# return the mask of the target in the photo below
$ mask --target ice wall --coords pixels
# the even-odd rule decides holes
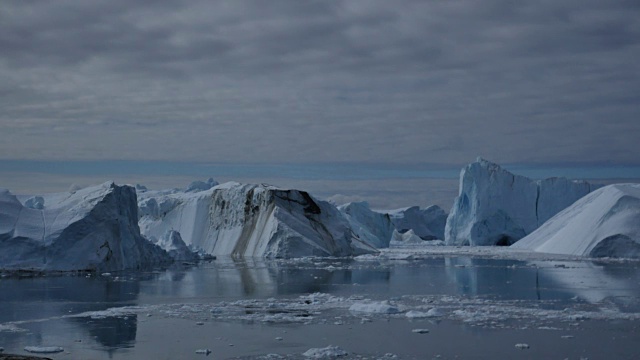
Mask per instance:
[[[450,245],[511,245],[536,229],[554,215],[593,190],[593,186],[583,181],[573,181],[563,178],[553,178],[535,181],[523,176],[515,175],[488,161],[479,158],[476,162],[470,164],[461,171],[460,178],[459,194],[446,221],[445,234],[446,243]]]

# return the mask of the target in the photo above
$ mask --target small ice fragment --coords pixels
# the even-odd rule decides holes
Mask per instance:
[[[424,312],[412,310],[406,313],[405,316],[410,319],[425,318],[430,316],[425,312]]]
[[[196,322],[196,325],[204,325],[204,322]]]
[[[575,337],[572,335],[564,335],[560,337],[563,339],[571,339]]]
[[[429,333],[429,330],[427,329],[413,329],[412,331],[413,333],[424,334]]]
[[[207,349],[198,349],[194,352],[197,354],[201,354],[206,355],[208,356],[212,351],[210,349],[206,348]]]
[[[283,339],[282,337],[276,337],[275,340],[280,341],[284,340]]]
[[[348,353],[342,349],[336,346],[330,345],[324,348],[314,348],[310,349],[303,353],[303,356],[310,358],[316,359],[327,358],[332,358],[344,356],[348,355]]]
[[[527,349],[531,348],[530,347],[528,344],[524,343],[519,343],[514,345],[516,346],[515,347],[522,350]]]
[[[400,312],[400,310],[386,301],[375,303],[355,303],[348,309],[352,312],[356,312],[378,314],[395,314]]]
[[[111,276],[111,273],[107,272],[103,273],[102,272],[101,276],[107,277]]]
[[[65,350],[61,347],[57,346],[26,346],[24,349],[25,351],[33,353],[55,353],[62,352]]]

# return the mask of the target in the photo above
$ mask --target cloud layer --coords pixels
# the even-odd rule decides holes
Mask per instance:
[[[640,2],[593,0],[517,2],[500,0],[476,1],[173,1],[4,1],[0,11],[0,159],[79,160],[109,159],[232,162],[340,162],[465,163],[480,155],[499,162],[591,162],[640,163],[640,74]]]

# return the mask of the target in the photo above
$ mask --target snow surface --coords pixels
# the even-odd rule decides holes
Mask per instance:
[[[553,178],[535,181],[525,177],[513,174],[503,169],[498,165],[479,158],[477,161],[467,166],[461,171],[459,194],[447,219],[445,230],[445,242],[450,245],[510,245],[532,232],[553,216],[596,188],[585,181],[572,181],[565,178]]]
[[[304,191],[281,189],[267,185],[257,185],[228,182],[203,191],[187,192],[178,190],[148,191],[140,194],[139,206],[140,216],[139,224],[143,234],[150,238],[159,238],[172,229],[179,232],[185,243],[193,248],[200,249],[206,253],[217,256],[286,258],[309,256],[346,256],[378,252],[373,246],[361,240],[353,233],[345,216],[329,203],[317,200]]]
[[[581,199],[549,220],[538,229],[511,247],[516,249],[527,250],[539,252],[594,257],[640,258],[640,184],[614,184],[599,189]]]
[[[15,195],[6,190],[0,190],[0,269],[9,270],[40,270],[55,271],[94,270],[107,271],[140,268],[171,261],[164,251],[149,242],[140,235],[137,221],[136,191],[130,186],[118,186],[112,183],[103,184],[75,191],[38,196],[27,199],[25,207]]]

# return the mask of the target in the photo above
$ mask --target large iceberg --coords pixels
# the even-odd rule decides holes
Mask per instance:
[[[137,198],[134,188],[127,186],[118,186],[112,183],[103,184],[75,191],[28,198],[23,204],[18,198],[7,190],[0,190],[0,268],[7,270],[33,270],[56,271],[90,270],[109,271],[140,268],[171,262],[166,252],[149,242],[141,236],[137,221]]]
[[[272,186],[244,184],[230,182],[201,191],[147,191],[140,194],[139,207],[140,216],[139,223],[142,233],[150,239],[160,239],[168,230],[178,231],[187,245],[212,255],[219,256],[284,258],[310,256],[346,256],[377,252],[374,247],[358,238],[352,231],[346,218],[332,205],[327,202],[316,200],[305,191],[281,189]]]
[[[459,194],[446,221],[445,234],[446,243],[450,245],[511,245],[536,229],[553,216],[593,190],[595,186],[583,181],[574,181],[563,178],[553,178],[535,181],[523,176],[515,175],[488,161],[479,158],[477,161],[465,167],[461,172]]]
[[[538,252],[595,257],[609,257],[640,258],[640,184],[615,184],[601,188],[582,198],[566,209],[559,213],[536,230],[512,246],[513,248],[530,250]]]

